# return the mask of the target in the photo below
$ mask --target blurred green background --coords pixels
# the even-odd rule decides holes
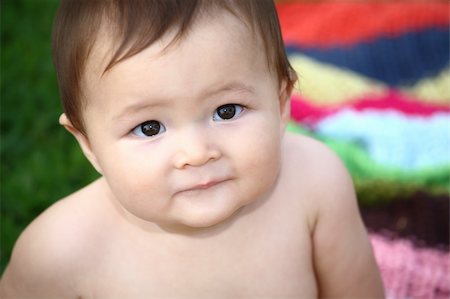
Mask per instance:
[[[58,123],[58,118],[62,110],[59,100],[56,78],[51,57],[51,32],[53,19],[59,0],[2,0],[0,4],[1,20],[1,77],[0,81],[1,97],[1,136],[0,147],[1,151],[0,220],[0,273],[2,273],[9,259],[12,247],[21,231],[40,213],[53,202],[67,195],[91,181],[97,176],[82,154],[73,138]]]

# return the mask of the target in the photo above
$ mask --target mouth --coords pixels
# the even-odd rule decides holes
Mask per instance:
[[[226,180],[220,180],[207,182],[205,183],[201,183],[185,189],[184,189],[177,192],[175,193],[178,194],[191,191],[199,191],[211,189],[213,187],[228,181],[228,179],[224,179]]]

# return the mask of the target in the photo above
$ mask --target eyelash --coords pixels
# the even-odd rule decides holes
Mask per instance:
[[[165,132],[166,130],[165,126],[160,122],[156,120],[150,120],[142,123],[132,129],[131,133],[137,136],[142,138],[149,137],[153,137],[161,134]],[[237,118],[244,112],[246,108],[239,104],[226,104],[218,107],[214,112],[213,117],[213,121],[230,121]]]

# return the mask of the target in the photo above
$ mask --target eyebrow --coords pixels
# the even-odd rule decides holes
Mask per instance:
[[[242,82],[236,81],[232,82],[219,86],[219,88],[208,90],[202,94],[202,98],[207,98],[217,94],[228,92],[245,93],[254,94],[256,93],[255,88]]]
[[[112,119],[115,121],[120,120],[126,118],[127,115],[131,115],[139,111],[139,110],[151,108],[162,107],[166,105],[166,104],[161,101],[162,102],[140,102],[132,104],[129,105],[122,109],[118,114],[113,116]]]
[[[256,93],[255,89],[251,86],[238,81],[235,81],[222,85],[217,88],[213,88],[205,91],[200,94],[203,99],[211,97],[218,94],[231,92],[235,93],[254,94]],[[122,109],[121,112],[114,116],[113,117],[114,120],[119,120],[127,115],[135,113],[140,110],[150,108],[163,107],[168,105],[166,101],[162,100],[160,101],[148,102],[144,101],[136,103],[131,104]]]

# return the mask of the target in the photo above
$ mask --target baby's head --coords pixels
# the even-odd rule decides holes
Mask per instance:
[[[85,127],[83,117],[83,110],[86,105],[87,98],[83,94],[83,81],[87,63],[94,47],[101,34],[107,33],[111,43],[106,63],[103,72],[107,71],[120,62],[140,52],[159,40],[169,32],[173,32],[171,45],[183,39],[192,28],[198,18],[203,15],[220,13],[225,11],[234,15],[253,30],[256,37],[261,39],[269,67],[277,76],[279,83],[284,79],[291,88],[296,79],[295,73],[289,63],[285,53],[277,16],[274,5],[272,0],[186,0],[182,1],[168,0],[136,0],[132,1],[110,0],[95,1],[87,0],[63,0],[54,24],[53,53],[64,111],[66,115],[76,129],[85,133]]]
[[[242,207],[270,193],[276,181],[280,166],[281,140],[289,111],[288,99],[296,77],[286,57],[274,4],[271,0],[176,1],[172,0],[106,0],[102,1],[82,0],[63,1],[55,21],[53,52],[64,109],[60,122],[76,137],[88,159],[105,178],[109,187],[109,196],[122,207],[127,218],[140,223],[156,223],[162,226],[183,227],[207,227],[225,220]]]

